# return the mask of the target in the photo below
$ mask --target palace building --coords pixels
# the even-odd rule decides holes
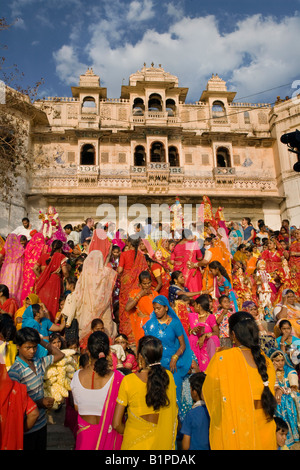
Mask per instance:
[[[208,195],[214,208],[223,207],[226,220],[240,220],[246,215],[254,222],[263,218],[266,224],[275,229],[280,229],[282,219],[288,218],[294,225],[300,226],[299,192],[300,179],[293,166],[297,159],[280,140],[281,135],[300,128],[300,99],[277,99],[275,105],[261,103],[253,104],[235,101],[236,93],[228,90],[225,82],[216,74],[209,79],[205,90],[199,93],[199,101],[186,103],[188,88],[179,86],[178,78],[153,64],[148,68],[145,63],[143,68],[130,76],[128,85],[122,85],[119,99],[107,98],[107,89],[101,86],[100,78],[90,69],[80,76],[78,86],[71,87],[72,97],[50,97],[30,104],[37,111],[31,121],[29,146],[34,158],[35,171],[28,175],[13,207],[5,206],[1,216],[9,220],[7,229],[12,228],[26,214],[34,224],[38,219],[38,212],[51,205],[55,207],[63,223],[80,223],[90,216],[97,222],[97,208],[105,203],[118,207],[120,195],[126,197],[128,207],[138,202],[148,207],[152,204],[173,204],[177,195],[182,204],[200,205],[203,195]]]

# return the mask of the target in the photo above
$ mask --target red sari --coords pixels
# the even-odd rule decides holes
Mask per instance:
[[[188,269],[187,264],[189,262],[196,263],[197,261],[202,259],[202,253],[197,242],[193,241],[188,241],[184,243],[178,243],[172,252],[170,260],[174,261],[173,271],[181,271],[184,276],[185,280],[185,285],[190,292],[198,292],[202,290],[202,276],[201,271],[197,268]]]
[[[133,249],[121,253],[119,263],[119,267],[124,268],[120,278],[119,308],[119,332],[125,334],[128,338],[130,344],[135,344],[135,338],[132,329],[129,314],[125,309],[129,296],[130,292],[138,287],[139,281],[139,274],[143,271],[148,271],[148,266],[144,255],[142,252],[138,251],[135,259],[135,250]]]
[[[292,272],[295,274],[298,285],[300,285],[300,256],[297,256],[293,254],[296,253],[300,253],[300,242],[296,241],[295,241],[290,245],[289,254],[290,252],[289,262],[289,266]]]
[[[0,450],[23,450],[24,420],[24,416],[38,407],[28,395],[26,385],[17,382],[10,379],[4,364],[0,364],[0,418]]]
[[[13,319],[15,314],[18,309],[18,305],[15,299],[11,298],[8,298],[2,305],[0,302],[0,309],[7,313],[8,313]]]
[[[150,271],[152,282],[152,288],[156,288],[158,283],[156,278],[160,276],[162,281],[162,286],[160,290],[159,291],[159,295],[163,295],[168,298],[170,282],[171,278],[170,273],[166,272],[162,265],[158,263],[153,263]]]
[[[36,294],[38,295],[41,301],[45,305],[49,312],[51,321],[54,322],[56,314],[59,308],[59,301],[63,287],[62,282],[61,268],[66,264],[67,258],[62,253],[56,252],[52,257],[49,263],[39,277],[37,278],[34,289]]]
[[[277,249],[274,251],[266,250],[262,252],[260,258],[258,259],[263,259],[266,263],[266,271],[270,274],[275,273],[275,271],[281,269],[282,265],[282,253],[278,250]]]

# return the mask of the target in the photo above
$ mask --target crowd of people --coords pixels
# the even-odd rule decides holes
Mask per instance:
[[[14,231],[0,238],[0,415],[0,448],[34,450],[47,448],[47,426],[51,424],[53,409],[64,409],[66,425],[74,433],[74,450],[264,450],[291,449],[300,439],[300,395],[299,391],[300,347],[300,229],[283,220],[281,230],[273,230],[260,219],[254,228],[248,216],[239,221],[226,221],[221,208],[214,214],[209,199],[205,198],[201,229],[196,223],[171,230],[148,219],[130,234],[110,223],[102,225],[89,218],[80,226],[62,225],[55,209],[51,206],[46,213],[40,213],[41,227],[34,229],[26,217]]]

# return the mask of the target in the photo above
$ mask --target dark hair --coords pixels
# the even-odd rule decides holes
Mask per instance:
[[[16,332],[15,340],[15,344],[18,346],[22,346],[24,343],[29,342],[40,344],[40,336],[37,330],[33,328],[29,327],[26,327],[22,328]]]
[[[264,383],[268,383],[268,375],[267,370],[266,357],[262,354],[259,341],[259,330],[254,318],[250,313],[244,311],[240,311],[233,314],[229,317],[229,331],[234,333],[239,342],[244,346],[250,348],[251,352],[259,373]],[[265,384],[261,397],[262,407],[269,421],[273,419],[277,406],[277,402],[268,385]]]
[[[89,357],[88,353],[84,353],[80,355],[79,360],[79,366],[81,367],[85,367],[89,362]]]
[[[33,304],[31,305],[33,313],[33,317],[35,317],[38,312],[39,314],[40,309],[40,305],[38,304]]]
[[[118,338],[123,338],[127,343],[126,352],[135,356],[136,356],[135,352],[128,346],[128,338],[125,334],[121,333],[120,333],[115,337],[115,341]]]
[[[171,275],[171,279],[170,284],[174,284],[175,283],[175,279],[176,281],[180,275],[181,273],[182,275],[182,272],[178,270],[177,271],[173,271]]]
[[[222,300],[224,300],[224,298],[229,299],[230,300],[229,296],[228,296],[224,294],[220,296],[218,300],[218,301],[221,306]]]
[[[209,264],[209,268],[215,269],[219,269],[220,272],[223,277],[225,277],[230,283],[230,278],[226,270],[222,265],[220,262],[215,260],[210,263]]]
[[[196,392],[198,396],[200,400],[201,398],[201,396],[203,384],[206,377],[206,374],[203,372],[199,372],[192,374],[189,378],[189,382],[192,390],[196,391]]]
[[[202,307],[203,310],[207,312],[211,313],[210,306],[209,296],[206,294],[201,294],[200,296],[195,299],[195,302]]]
[[[0,284],[0,294],[2,294],[7,298],[9,298],[9,289],[6,285],[2,284]]]
[[[129,236],[128,237],[127,241],[133,246],[135,251],[135,255],[134,259],[135,259],[137,255],[140,242],[140,238],[138,234],[134,234]]]
[[[95,328],[98,324],[102,324],[104,327],[104,323],[102,319],[100,318],[94,318],[91,323],[91,329]]]
[[[292,326],[289,320],[285,319],[283,319],[279,321],[278,326],[280,330],[284,324],[288,324],[291,328]]]
[[[108,336],[102,331],[97,331],[92,333],[89,337],[87,347],[90,354],[92,358],[96,360],[94,367],[95,372],[101,377],[105,376],[109,373],[110,369],[110,365],[108,361],[107,357],[110,351],[109,340]],[[104,357],[99,358],[100,353],[104,353]]]
[[[137,354],[142,356],[144,359],[147,367],[149,367],[149,371],[147,381],[146,403],[148,407],[152,407],[156,411],[163,407],[169,406],[170,402],[167,395],[167,391],[169,384],[169,377],[167,371],[160,365],[161,357],[162,359],[163,347],[161,342],[159,339],[149,335],[143,337],[139,340]]]
[[[22,223],[24,221],[28,221],[29,223],[29,218],[28,217],[24,217],[23,219],[22,217]]]
[[[280,430],[287,431],[289,431],[289,427],[286,421],[282,418],[278,416],[276,416],[275,415],[274,420],[276,424],[276,432]]]
[[[139,275],[139,283],[141,283],[144,279],[148,279],[151,280],[151,275],[149,271],[142,271]]]
[[[76,286],[77,280],[78,279],[74,276],[68,276],[70,277],[66,278],[66,283],[67,281],[69,285],[73,285]]]
[[[5,313],[1,314],[0,315],[0,333],[5,341],[13,341],[15,337],[16,331],[16,327],[12,318],[9,314]]]
[[[71,224],[67,224],[64,226],[64,230],[69,229],[72,231],[73,231],[73,228]]]
[[[46,264],[48,265],[50,263],[51,259],[55,252],[59,251],[58,250],[63,248],[63,242],[60,240],[54,240],[51,246],[51,250],[49,259],[46,260]]]
[[[112,251],[116,250],[121,251],[121,248],[117,245],[113,245],[112,247]]]
[[[75,244],[73,240],[68,240],[67,243],[71,249],[74,249],[75,248]]]
[[[65,341],[63,337],[62,337],[60,333],[56,332],[54,332],[49,335],[49,342],[52,343],[55,339],[59,339],[61,343],[61,349],[64,349],[65,345]]]

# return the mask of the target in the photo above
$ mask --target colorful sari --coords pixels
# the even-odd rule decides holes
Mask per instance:
[[[151,266],[150,271],[152,282],[152,288],[156,289],[157,283],[158,285],[157,277],[161,277],[162,285],[159,291],[159,295],[163,295],[167,297],[168,297],[171,277],[169,273],[165,271],[165,270],[161,264],[153,262]]]
[[[123,267],[123,271],[120,277],[120,283],[121,281],[119,296],[119,332],[126,335],[130,344],[135,344],[135,339],[132,330],[129,314],[125,309],[130,292],[137,288],[139,283],[139,274],[143,271],[148,271],[148,266],[144,254],[138,250],[137,253],[136,258],[134,258],[135,250],[129,250],[121,253],[120,258],[119,267]]]
[[[1,268],[0,275],[0,284],[5,284],[8,288],[10,293],[10,297],[14,298],[16,301],[19,308],[22,305],[21,300],[21,296],[23,281],[24,253],[24,249],[19,240],[17,235],[13,234],[9,234],[6,240],[4,247],[5,252],[4,261]]]
[[[167,395],[171,404],[156,411],[152,407],[148,407],[146,403],[147,384],[140,379],[136,374],[130,374],[125,376],[121,384],[117,400],[117,403],[127,408],[127,412],[128,416],[126,421],[121,451],[136,450],[175,450],[176,437],[177,433],[177,413],[175,384],[172,374],[167,370],[169,378],[169,385],[167,391]],[[159,416],[157,425],[148,421],[140,417],[149,414],[157,413]]]
[[[289,266],[291,270],[291,271],[295,272],[298,285],[300,285],[300,256],[296,256],[294,253],[300,253],[300,243],[299,241],[295,241],[290,245],[289,254],[290,252],[289,262]]]
[[[104,265],[107,261],[107,259],[110,252],[111,243],[110,242],[105,231],[102,229],[97,229],[95,230],[94,230],[91,242],[88,248],[88,253],[90,253],[95,250],[99,250],[102,252]]]
[[[175,271],[181,271],[184,276],[185,280],[185,285],[189,290],[191,292],[198,292],[202,290],[202,276],[201,271],[197,268],[193,268],[189,269],[187,266],[187,262],[195,263],[203,257],[197,241],[187,241],[184,243],[178,243],[175,247],[171,255],[170,259],[174,262],[173,269]]]
[[[281,268],[282,266],[282,254],[280,251],[276,250],[272,251],[270,250],[266,250],[261,253],[261,255],[259,259],[263,259],[266,263],[266,270],[271,276],[277,270]]]
[[[178,350],[180,346],[179,337],[183,335],[185,343],[185,349],[182,355],[179,356],[176,365],[177,370],[172,373],[176,384],[176,389],[177,403],[180,410],[181,408],[181,401],[182,383],[191,366],[192,360],[192,352],[188,338],[182,325],[174,310],[170,306],[168,299],[164,296],[158,295],[153,302],[168,307],[168,314],[172,319],[171,323],[160,324],[158,321],[154,312],[151,314],[150,319],[143,327],[145,335],[151,335],[161,340],[163,347],[163,353],[161,361],[161,365],[170,371],[170,362],[173,356]]]
[[[24,301],[27,296],[31,293],[36,279],[36,275],[33,271],[33,268],[39,259],[41,255],[46,247],[44,236],[40,233],[36,233],[31,239],[28,243],[25,249],[24,258],[23,281],[23,286],[21,296],[21,301]]]
[[[151,294],[146,296],[142,296],[136,305],[136,307],[129,312],[132,331],[135,339],[135,343],[137,347],[140,338],[144,336],[144,332],[143,328],[144,324],[148,321],[153,310],[153,299],[159,295],[156,291],[152,290]],[[142,288],[137,288],[130,292],[128,300],[133,300],[140,292]]]
[[[117,274],[110,266],[104,266],[104,262],[102,252],[98,250],[94,250],[88,255],[83,264],[82,272],[78,280],[72,297],[74,301],[70,305],[70,309],[75,309],[75,316],[67,311],[66,315],[77,319],[79,328],[79,338],[81,342],[90,332],[92,319],[101,318],[104,323],[105,330],[109,337],[116,336],[116,326],[112,319],[112,295]]]
[[[31,305],[40,303],[40,299],[39,298],[36,294],[30,293],[23,302],[23,306],[16,311],[14,319],[17,331],[18,330],[22,328],[22,318],[25,311],[27,307],[26,306],[26,299],[29,298],[30,300]]]
[[[27,386],[16,381],[11,380],[7,372],[5,364],[0,363],[0,387],[1,391],[0,398],[0,450],[23,450],[24,426],[24,419],[26,414],[28,414],[37,408],[37,406],[33,400],[27,395]],[[2,363],[2,357],[0,360]]]
[[[78,426],[75,450],[120,450],[123,437],[112,428],[112,422],[117,398],[120,386],[124,377],[122,373],[116,370],[112,379],[105,402],[101,417],[99,423],[96,425],[89,424],[78,414]]]
[[[241,350],[236,347],[215,353],[206,370],[206,376],[203,388],[204,399],[210,416],[210,440],[211,450],[276,450],[276,426],[274,420],[268,421],[262,408],[255,408],[253,400],[260,400],[264,385],[261,377],[256,368],[248,366]],[[270,359],[266,357],[268,378],[270,390],[274,393],[275,381],[275,371]]]
[[[206,337],[204,341],[202,346],[200,347],[198,343],[199,337],[190,333],[189,338],[189,342],[192,350],[196,356],[200,371],[205,371],[216,350],[220,345],[220,341],[218,336],[213,335],[209,338]],[[213,314],[209,314],[204,322],[200,322],[198,316],[197,312],[191,312],[189,316],[190,328],[193,329],[196,327],[203,327],[203,334],[212,333],[213,327],[217,325],[216,319]]]
[[[39,297],[41,301],[45,305],[49,312],[51,321],[54,322],[56,314],[59,309],[59,302],[61,295],[63,287],[61,270],[62,266],[66,264],[67,258],[61,253],[57,252],[53,254],[53,255],[49,263],[41,274],[37,279],[35,283],[34,290]]]
[[[8,313],[13,319],[18,309],[18,305],[15,299],[13,298],[8,298],[2,305],[0,302],[0,309],[7,313]]]

